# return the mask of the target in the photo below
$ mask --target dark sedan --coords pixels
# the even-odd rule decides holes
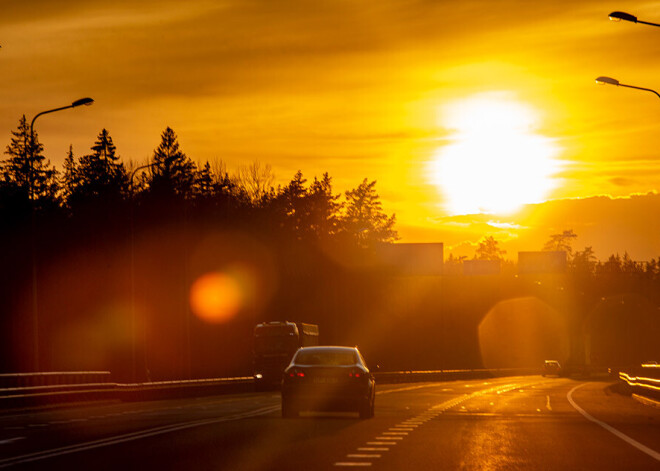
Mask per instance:
[[[369,371],[363,358],[357,348],[332,346],[319,346],[317,347],[303,347],[298,350],[283,375],[282,386],[282,417],[297,417],[300,411],[318,410],[357,411],[362,419],[371,418],[374,413],[375,391],[374,377]]]

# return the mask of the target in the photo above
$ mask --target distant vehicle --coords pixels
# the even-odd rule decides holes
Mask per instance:
[[[558,361],[554,360],[545,360],[543,368],[542,376],[551,375],[555,375],[559,376],[562,372],[562,368]]]
[[[361,419],[373,418],[375,402],[375,381],[364,360],[357,348],[333,346],[319,346],[299,349],[284,373],[282,380],[282,416],[286,418],[298,416],[300,411],[317,410],[357,411]]]
[[[319,345],[319,330],[317,325],[298,322],[278,321],[257,324],[254,329],[254,354],[253,358],[255,385],[258,390],[278,387],[281,382],[282,373],[299,347]]]

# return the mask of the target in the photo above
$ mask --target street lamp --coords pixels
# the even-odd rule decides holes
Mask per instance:
[[[94,99],[88,97],[86,98],[79,99],[66,106],[48,110],[41,112],[34,116],[31,122],[30,129],[30,173],[30,177],[29,181],[30,185],[30,199],[33,200],[33,175],[34,145],[34,124],[37,118],[45,114],[51,113],[59,111],[84,105],[89,106],[94,103]]]
[[[619,11],[615,11],[609,14],[609,19],[613,21],[627,21],[635,23],[639,23],[653,26],[660,27],[660,24],[642,21],[637,19],[637,17],[631,14]]]
[[[39,113],[35,115],[31,122],[30,128],[29,169],[29,195],[31,210],[31,245],[32,279],[32,298],[34,338],[34,365],[35,371],[39,371],[39,333],[38,310],[38,298],[36,247],[35,239],[36,237],[36,227],[34,201],[34,160],[35,156],[34,137],[34,124],[37,118],[42,115],[80,106],[83,105],[89,106],[95,101],[91,98],[88,97],[79,99],[66,106],[48,110]]]
[[[620,83],[619,81],[613,78],[604,76],[600,76],[595,79],[596,83],[601,84],[608,84],[623,87],[646,91],[651,92],[658,96],[660,99],[660,94],[656,91],[652,89],[634,86]]]
[[[131,312],[132,334],[132,382],[136,384],[136,354],[137,332],[135,293],[135,251],[134,204],[134,178],[138,171],[155,166],[156,162],[146,164],[136,167],[132,172],[129,178],[130,216],[131,245],[130,274],[131,298]],[[150,378],[147,372],[146,342],[146,325],[143,326],[145,338],[143,344],[144,353],[145,373],[147,380]]]

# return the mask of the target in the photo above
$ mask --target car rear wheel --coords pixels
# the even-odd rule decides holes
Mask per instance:
[[[299,413],[297,409],[294,405],[290,399],[286,399],[282,398],[282,408],[281,410],[283,418],[293,418],[298,417]]]
[[[369,399],[365,399],[360,406],[359,411],[358,410],[360,419],[368,419],[374,417],[374,402],[373,398]]]

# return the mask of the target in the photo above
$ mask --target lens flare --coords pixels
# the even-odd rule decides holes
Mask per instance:
[[[240,284],[235,278],[225,273],[215,272],[205,274],[200,277],[192,284],[190,296],[190,301],[192,312],[201,319],[207,322],[214,323],[220,323],[225,322],[233,318],[243,306],[245,301],[245,297]]]
[[[492,308],[484,318],[478,328],[479,342],[484,368],[540,367],[546,359],[554,359],[563,364],[568,357],[569,351],[569,343],[567,327],[561,314],[539,298],[528,297],[501,301]]]

